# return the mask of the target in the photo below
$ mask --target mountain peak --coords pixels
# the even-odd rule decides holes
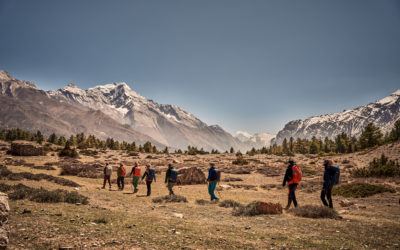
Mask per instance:
[[[15,80],[15,78],[10,75],[7,71],[1,70],[0,71],[0,81],[8,81]]]
[[[400,89],[397,90],[390,95],[400,95]]]
[[[67,87],[74,88],[78,88],[75,84],[71,83],[70,82],[67,86]]]

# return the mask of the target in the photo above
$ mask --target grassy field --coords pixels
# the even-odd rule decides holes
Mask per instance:
[[[265,215],[250,217],[238,217],[232,215],[232,208],[226,208],[213,204],[198,205],[195,201],[199,199],[209,200],[206,185],[175,186],[175,193],[187,197],[188,203],[153,203],[151,199],[169,194],[164,182],[165,171],[161,171],[153,188],[152,197],[145,197],[146,189],[142,183],[137,194],[132,194],[133,189],[130,183],[130,178],[126,178],[126,190],[118,191],[115,183],[112,191],[100,189],[103,179],[84,178],[73,176],[61,176],[82,185],[79,187],[68,187],[44,180],[39,181],[29,180],[1,180],[2,183],[11,184],[21,183],[31,187],[43,187],[49,190],[63,189],[76,192],[89,198],[89,205],[61,203],[39,203],[26,200],[10,200],[11,210],[9,220],[11,231],[9,249],[89,248],[132,249],[234,249],[294,249],[298,248],[315,249],[394,249],[400,247],[400,209],[398,193],[400,184],[394,179],[369,179],[365,182],[389,186],[398,192],[393,193],[386,192],[363,198],[346,198],[334,195],[334,208],[343,219],[313,219],[294,216],[290,211],[275,215]],[[285,207],[287,200],[287,188],[280,188],[285,168],[284,162],[288,158],[265,155],[257,155],[250,158],[248,166],[231,165],[236,156],[230,154],[198,156],[166,155],[153,155],[152,159],[147,158],[147,154],[141,154],[137,157],[131,157],[122,152],[114,151],[99,154],[100,158],[85,156],[78,160],[85,162],[102,162],[109,160],[115,164],[125,160],[129,172],[133,162],[138,161],[141,166],[148,161],[158,169],[165,169],[166,164],[176,159],[176,167],[197,166],[206,171],[208,161],[216,162],[217,166],[223,170],[223,177],[241,177],[243,181],[223,183],[219,185],[239,184],[250,185],[254,188],[246,189],[239,186],[234,188],[224,188],[217,193],[222,200],[234,200],[243,204],[247,204],[255,200],[270,202],[278,202]],[[310,158],[303,156],[295,156],[297,162],[313,171],[305,176],[297,192],[297,198],[300,206],[311,205],[321,205],[319,198],[322,175],[321,159],[313,157],[314,164],[309,164]],[[28,166],[4,164],[13,172],[43,173],[59,177],[59,166],[54,165],[55,170],[36,169]],[[23,159],[38,166],[48,162],[59,162],[58,156],[45,156],[41,157],[13,157],[13,161]],[[362,166],[369,155],[352,154],[332,158],[341,165],[343,158],[349,159],[354,166]],[[355,182],[343,167],[342,178],[344,184]],[[229,174],[233,169],[250,168],[250,174]],[[351,207],[341,207],[338,203],[343,200],[354,203]],[[0,163],[8,156],[3,152],[0,158]]]

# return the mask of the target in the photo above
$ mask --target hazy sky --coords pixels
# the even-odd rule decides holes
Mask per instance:
[[[251,132],[277,132],[290,120],[306,118],[310,116],[342,111],[380,99],[400,88],[400,1],[380,0],[291,1],[279,0],[272,1],[262,0],[209,0],[153,1],[149,0],[105,1],[64,1],[0,0],[0,68],[8,71],[17,78],[32,81],[44,89],[58,89],[72,82],[85,89],[96,85],[120,81],[125,81],[137,92],[160,103],[174,104],[182,107],[209,124],[219,124],[230,132],[241,129]]]

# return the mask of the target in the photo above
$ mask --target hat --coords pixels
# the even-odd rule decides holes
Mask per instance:
[[[294,165],[296,163],[292,160],[290,160],[287,162],[291,165]]]
[[[121,161],[120,164],[120,166],[123,166],[124,165]]]

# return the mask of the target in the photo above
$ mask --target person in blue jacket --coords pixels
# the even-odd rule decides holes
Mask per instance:
[[[215,169],[215,165],[212,163],[210,163],[210,165],[208,177],[207,179],[208,183],[208,191],[210,195],[211,199],[211,201],[220,199],[215,195],[216,184],[217,186],[218,178],[217,173]]]
[[[334,183],[334,177],[336,173],[336,171],[334,167],[333,166],[333,161],[331,160],[324,160],[324,165],[325,169],[323,177],[323,188],[321,192],[321,199],[324,205],[333,208],[332,195],[332,190]],[[328,203],[325,198],[325,196],[328,200]]]

